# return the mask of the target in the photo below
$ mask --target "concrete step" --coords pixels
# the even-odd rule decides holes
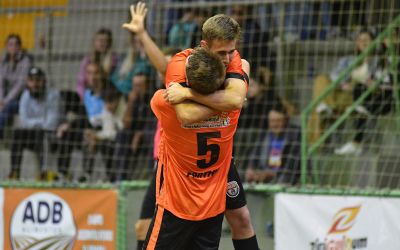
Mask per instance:
[[[37,176],[39,169],[37,157],[35,153],[29,150],[24,150],[22,159],[21,168],[21,178],[27,180],[35,180]],[[74,150],[71,155],[70,170],[74,181],[81,176],[83,172],[82,161],[82,151]],[[10,172],[11,164],[11,155],[9,149],[2,149],[0,152],[0,180],[6,180]],[[101,159],[101,155],[98,153],[95,158],[92,177],[92,181],[98,181],[106,179],[105,167]],[[49,153],[45,158],[45,162],[46,170],[49,171],[57,172],[57,168],[56,155]]]
[[[376,180],[378,157],[377,155],[371,155],[366,153],[361,156],[357,157],[353,155],[345,156],[339,156],[334,154],[324,155],[316,155],[313,161],[318,169],[320,178],[321,185],[325,187],[332,187],[341,188],[345,187],[360,188],[365,188],[369,187],[372,188],[376,187]]]
[[[332,154],[328,155],[319,155],[315,156],[314,163],[317,163],[321,184],[324,187],[349,188],[347,187],[356,188],[392,189],[400,189],[400,157],[398,156],[378,155],[365,152],[360,156],[351,155],[347,156],[340,156]]]

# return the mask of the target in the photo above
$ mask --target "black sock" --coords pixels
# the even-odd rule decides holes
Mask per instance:
[[[258,244],[257,242],[256,235],[253,235],[255,236],[246,239],[238,240],[232,239],[234,247],[235,250],[259,250]]]
[[[137,243],[137,250],[142,250],[144,243],[144,241],[138,240]]]

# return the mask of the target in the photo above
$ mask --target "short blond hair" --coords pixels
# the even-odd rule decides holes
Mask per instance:
[[[231,41],[235,39],[237,43],[240,43],[242,38],[240,25],[232,18],[224,14],[218,14],[208,19],[203,25],[202,29],[203,33],[202,32],[202,37],[206,42],[211,44],[215,40],[222,40]]]

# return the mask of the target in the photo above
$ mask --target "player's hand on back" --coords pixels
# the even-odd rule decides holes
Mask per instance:
[[[131,11],[132,19],[130,23],[124,23],[122,27],[127,29],[134,33],[141,34],[144,30],[145,32],[144,25],[144,20],[146,16],[148,10],[149,9],[145,8],[145,3],[139,2],[136,6],[136,12],[135,10],[135,6],[131,5],[130,9]]]
[[[182,102],[187,99],[190,93],[189,94],[189,89],[182,86],[178,83],[174,82],[171,82],[165,92],[163,96],[164,100],[170,104],[177,104]]]

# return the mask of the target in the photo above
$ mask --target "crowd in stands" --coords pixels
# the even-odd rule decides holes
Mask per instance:
[[[363,101],[360,105],[356,106],[354,112],[357,114],[356,119],[356,132],[353,139],[341,147],[334,150],[334,154],[343,155],[353,154],[358,155],[362,154],[363,150],[361,143],[364,137],[368,117],[387,114],[394,109],[394,92],[393,92],[395,77],[398,77],[398,66],[395,67],[396,70],[391,69],[392,58],[389,54],[389,38],[385,38],[384,42],[380,46],[377,51],[368,55],[358,64],[352,69],[350,73],[343,78],[336,89],[325,97],[318,105],[309,117],[308,130],[308,137],[309,143],[314,143],[318,141],[327,126],[341,114],[348,110],[353,102],[359,98],[369,88],[377,81],[382,80],[374,89]],[[334,68],[329,76],[320,75],[316,77],[314,82],[313,95],[314,99],[321,95],[324,90],[328,88],[330,83],[337,80],[346,69],[353,64],[357,56],[365,51],[374,39],[374,35],[369,30],[365,29],[360,31],[356,43],[355,54],[340,58],[335,69]],[[392,34],[393,40],[395,44],[395,53],[398,54],[398,29],[393,29]],[[385,70],[389,70],[389,74],[384,76]]]
[[[160,126],[150,108],[150,101],[154,92],[164,85],[166,65],[161,65],[163,61],[157,61],[160,55],[169,61],[179,51],[200,45],[202,24],[213,14],[212,9],[202,8],[181,11],[171,19],[166,20],[168,37],[165,44],[153,45],[150,35],[142,30],[129,34],[128,48],[124,55],[114,53],[112,31],[102,27],[94,34],[92,50],[82,60],[77,78],[75,91],[57,90],[49,87],[46,74],[43,69],[34,66],[32,57],[23,48],[23,44],[18,34],[10,34],[5,41],[6,46],[0,62],[0,143],[11,151],[9,180],[20,180],[22,152],[25,148],[36,152],[39,160],[37,180],[43,181],[47,179],[44,165],[45,145],[57,156],[57,180],[68,181],[75,179],[81,182],[92,181],[93,164],[96,154],[100,153],[106,170],[107,180],[111,182],[140,179],[153,168],[157,155],[157,146]],[[281,5],[275,4],[256,7],[249,5],[235,5],[230,7],[231,15],[242,26],[242,42],[237,48],[242,58],[249,61],[251,68],[251,76],[245,104],[239,122],[238,129],[247,130],[251,143],[246,143],[247,139],[239,138],[234,152],[247,158],[240,167],[245,181],[261,183],[281,183],[295,185],[299,184],[301,153],[301,129],[290,122],[291,117],[300,112],[290,101],[279,95],[276,87],[279,83],[275,78],[275,56],[267,46],[273,35],[268,31],[274,22],[279,27],[280,20],[284,21],[283,40],[289,43],[301,39],[329,39],[347,32],[342,20],[351,17],[337,17],[334,10],[345,8],[337,3],[330,1],[322,4],[302,3],[285,5],[285,19],[279,19]],[[389,69],[393,59],[389,55],[389,43],[387,38],[383,44],[355,67],[340,83],[338,88],[325,97],[311,114],[308,120],[308,141],[310,145],[318,140],[331,121],[341,114]],[[397,71],[392,71],[375,87],[373,92],[357,107],[356,133],[352,141],[333,151],[337,154],[361,154],[366,124],[368,116],[390,113],[393,108],[393,84]],[[354,53],[339,59],[336,66],[329,75],[319,75],[314,80],[313,98],[315,99],[353,63],[358,55],[364,52],[384,26],[398,14],[395,10],[388,16],[381,11],[373,11],[371,15],[367,12],[362,17],[362,24],[370,28],[358,30]],[[73,149],[82,150],[83,175],[72,177],[70,168]],[[400,11],[399,1],[370,1],[357,8],[369,10],[391,7]],[[322,16],[321,20],[322,29],[316,33],[315,9],[321,10]],[[18,114],[20,126],[13,126],[13,118]],[[398,30],[393,31],[394,42],[399,40]],[[261,18],[253,18],[253,13],[258,13]],[[159,47],[168,47],[162,53]]]

